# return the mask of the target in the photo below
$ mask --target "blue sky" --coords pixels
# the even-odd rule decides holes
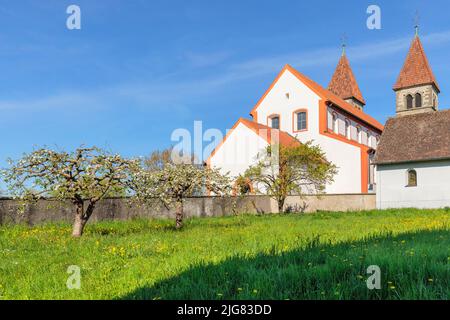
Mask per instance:
[[[383,122],[395,112],[393,86],[414,33],[413,22],[416,9],[420,14],[420,32],[426,52],[441,88],[440,108],[450,107],[450,65],[448,55],[450,51],[450,23],[447,15],[450,8],[448,1],[298,1],[228,1],[70,0],[16,0],[0,0],[0,167],[9,156],[15,158],[42,145],[71,149],[81,144],[101,146],[128,156],[141,156],[173,144],[169,138],[175,128],[192,129],[194,120],[202,120],[204,128],[219,128],[224,132],[240,117],[247,117],[249,112],[284,65],[288,63],[324,86],[328,83],[339,58],[342,34],[346,33],[348,40],[348,57],[367,103],[366,112]],[[71,31],[66,28],[66,7],[71,4],[80,5],[82,13],[82,29]],[[380,5],[382,12],[382,30],[369,30],[366,26],[366,10],[369,4]]]

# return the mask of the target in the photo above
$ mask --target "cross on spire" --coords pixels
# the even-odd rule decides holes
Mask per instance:
[[[342,56],[346,55],[345,54],[346,47],[347,43],[346,45],[347,40],[347,36],[345,33],[341,36],[342,48]]]
[[[417,9],[415,15],[414,20],[415,36],[418,36],[419,34],[419,30],[420,16],[418,11]]]

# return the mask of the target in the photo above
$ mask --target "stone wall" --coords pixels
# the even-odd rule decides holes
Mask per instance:
[[[227,198],[203,197],[187,199],[185,205],[185,217],[203,217],[222,216],[243,213],[260,214],[277,212],[277,203],[272,199],[266,196],[248,196],[241,198]],[[45,222],[62,221],[71,222],[73,218],[74,206],[69,202],[65,203],[51,200],[42,200],[35,204],[26,207],[24,213],[19,213],[19,202],[8,198],[0,198],[0,224],[13,223],[21,223],[33,225]],[[314,212],[318,210],[324,210],[344,212],[349,211],[372,210],[376,207],[375,194],[343,194],[341,195],[324,195],[319,198],[315,196],[307,196],[301,199],[297,196],[289,196],[286,202],[286,209],[297,212]],[[114,198],[101,201],[97,206],[92,217],[92,221],[111,220],[124,220],[136,218],[174,218],[174,211],[166,209],[162,206],[140,206],[125,199]]]

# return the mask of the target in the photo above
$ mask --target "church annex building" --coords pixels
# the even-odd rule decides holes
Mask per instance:
[[[375,162],[377,166],[377,207],[381,209],[388,208],[410,207],[421,208],[437,208],[450,206],[450,110],[439,111],[438,97],[440,90],[423,49],[419,36],[417,34],[414,39],[402,70],[394,87],[396,94],[396,116],[388,120],[377,151]]]

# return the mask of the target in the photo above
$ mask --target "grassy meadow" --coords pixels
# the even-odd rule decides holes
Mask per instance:
[[[255,216],[251,215],[187,220],[184,230],[174,231],[172,220],[142,220],[103,222],[89,225],[82,239],[71,239],[71,226],[67,224],[49,224],[35,227],[19,226],[0,226],[0,299],[315,299],[450,299],[450,211],[406,209],[368,212],[299,214]],[[381,290],[368,290],[366,284],[366,268],[371,265],[378,265],[381,270]],[[70,290],[65,286],[68,276],[67,269],[71,264],[81,267],[81,290]]]

